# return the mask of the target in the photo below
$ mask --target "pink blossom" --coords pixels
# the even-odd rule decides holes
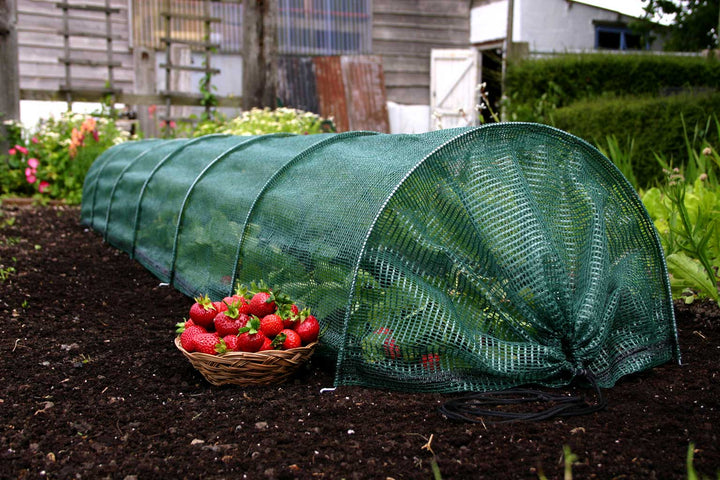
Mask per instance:
[[[29,158],[27,162],[28,165],[33,169],[37,169],[39,165],[39,162],[37,158]]]
[[[44,193],[45,190],[50,186],[49,182],[45,181],[41,181],[38,186],[38,189],[40,193]]]
[[[175,122],[171,120],[169,123],[169,127],[172,129],[174,129],[176,127],[176,123]]]
[[[23,154],[28,154],[28,152],[27,148],[24,147],[19,145],[15,145],[15,149]]]
[[[159,123],[160,128],[165,128],[166,126],[166,122],[165,120],[161,120]]]
[[[8,150],[8,154],[11,155],[15,155],[17,152],[15,148],[11,148]]]
[[[97,130],[93,130],[92,132],[92,136],[95,141],[98,142],[99,140],[99,134]]]
[[[39,142],[38,138],[34,136],[34,137],[31,138],[31,142],[34,144],[38,144]]]
[[[27,182],[31,184],[35,183],[37,179],[35,175],[35,171],[29,168],[27,168],[25,172]]]
[[[151,105],[149,106],[148,107],[148,112],[151,118],[153,118],[155,113],[157,109],[157,106],[155,105]]]

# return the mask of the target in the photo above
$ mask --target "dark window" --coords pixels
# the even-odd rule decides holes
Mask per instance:
[[[596,48],[601,49],[626,50],[636,50],[647,49],[647,46],[643,44],[641,36],[632,32],[629,28],[619,25],[608,26],[606,25],[596,25]]]

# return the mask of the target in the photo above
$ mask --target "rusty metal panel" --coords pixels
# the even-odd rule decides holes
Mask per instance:
[[[319,107],[316,88],[315,74],[315,70],[312,58],[308,57],[286,56],[280,56],[278,59],[278,89],[277,94],[282,106],[290,107],[312,112],[319,112]]]
[[[348,113],[347,102],[340,57],[336,56],[326,56],[324,57],[314,57],[313,61],[315,69],[317,94],[319,107],[319,114],[324,117],[333,117],[336,128],[338,132],[350,131],[350,125],[348,119]]]
[[[366,130],[389,133],[390,129],[383,70],[380,56],[342,56],[341,61],[342,75],[344,82],[347,101],[347,108],[350,130]]]

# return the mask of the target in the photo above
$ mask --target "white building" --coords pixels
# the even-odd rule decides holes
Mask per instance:
[[[498,101],[501,95],[500,81],[503,57],[506,51],[506,37],[511,33],[513,50],[532,56],[587,52],[662,50],[662,40],[646,43],[630,27],[636,18],[613,10],[593,6],[573,0],[475,0],[470,11],[470,48],[466,50],[433,50],[431,65],[431,96],[427,116],[417,117],[417,106],[413,116],[400,113],[408,107],[390,105],[392,131],[418,131],[424,128],[443,128],[466,125],[477,121],[476,106],[479,102],[475,86],[484,82],[491,103]],[[512,4],[512,28],[508,29],[509,8]],[[423,124],[426,117],[431,124]]]

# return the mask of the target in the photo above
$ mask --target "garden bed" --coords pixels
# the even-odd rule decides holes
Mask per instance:
[[[174,324],[186,316],[191,299],[161,284],[153,275],[79,223],[79,211],[76,207],[5,205],[0,220],[0,269],[15,268],[0,285],[1,344],[0,383],[0,478],[358,478],[433,479],[428,439],[443,478],[538,478],[542,471],[549,478],[562,478],[562,449],[566,444],[578,458],[573,470],[576,478],[687,478],[685,459],[690,443],[695,445],[695,469],[711,477],[720,466],[720,309],[712,303],[675,304],[684,365],[670,363],[623,379],[613,388],[604,391],[609,407],[592,415],[537,423],[490,425],[458,423],[441,417],[436,407],[454,395],[404,393],[351,387],[325,391],[333,382],[332,366],[315,359],[286,384],[266,387],[215,387],[206,382],[174,346]]]

